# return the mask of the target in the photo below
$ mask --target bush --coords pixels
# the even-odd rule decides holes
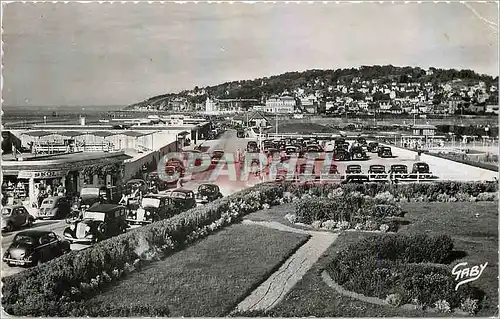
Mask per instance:
[[[473,315],[477,313],[479,307],[478,304],[478,300],[469,298],[466,298],[461,304],[460,309],[465,312],[470,313],[468,314]]]
[[[414,302],[421,306],[432,306],[440,300],[446,300],[451,307],[458,307],[462,301],[475,296],[476,292],[467,285],[458,292],[454,289],[456,284],[448,269],[422,263],[437,263],[446,259],[451,251],[453,244],[448,236],[406,235],[396,235],[371,236],[345,248],[336,254],[327,268],[335,281],[346,289],[365,295],[383,298],[391,305],[396,305]]]

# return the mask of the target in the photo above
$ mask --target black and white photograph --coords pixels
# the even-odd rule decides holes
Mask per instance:
[[[498,1],[466,2],[219,2],[105,2],[10,2],[2,2],[1,135],[1,317],[478,317],[499,317],[499,173],[499,5]]]

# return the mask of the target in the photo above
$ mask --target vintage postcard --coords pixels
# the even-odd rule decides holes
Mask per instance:
[[[2,316],[46,317],[498,317],[498,250],[499,65],[498,2],[430,3],[374,3],[158,2],[2,3],[2,111],[1,124]]]

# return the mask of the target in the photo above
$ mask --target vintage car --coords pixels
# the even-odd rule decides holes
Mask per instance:
[[[177,183],[178,183],[179,179],[183,177],[182,170],[178,167],[180,166],[166,166],[165,169],[164,183],[165,183],[167,189],[169,188],[176,187]]]
[[[150,194],[143,197],[141,201],[130,199],[127,205],[128,211],[126,221],[130,224],[147,224],[171,217],[175,214],[175,211],[172,199],[164,194]]]
[[[290,157],[292,156],[296,156],[298,152],[298,151],[297,147],[293,146],[286,146],[285,151],[286,155]]]
[[[126,222],[127,210],[126,206],[111,204],[101,204],[93,207],[84,212],[73,211],[66,220],[66,222],[71,225],[65,229],[63,233],[64,238],[71,243],[93,244],[97,242],[126,232],[126,229],[129,227]]]
[[[249,141],[247,144],[246,150],[249,151],[258,151],[259,148],[257,142],[255,141]]]
[[[211,163],[213,164],[217,164],[224,156],[224,151],[220,150],[216,150],[212,152],[211,157]]]
[[[223,196],[218,185],[214,184],[207,183],[199,185],[197,191],[195,195],[196,199],[197,204],[205,204],[213,201],[223,197]]]
[[[74,204],[74,209],[80,209],[84,210],[89,208],[96,204],[110,203],[111,194],[110,191],[107,187],[103,186],[100,187],[96,186],[86,186],[81,189],[80,194],[78,201]]]
[[[346,150],[342,148],[338,149],[335,149],[333,157],[335,161],[347,161],[351,160],[351,154]]]
[[[407,178],[408,176],[408,169],[406,165],[402,164],[393,164],[395,165],[391,165],[389,173],[390,173],[392,177],[397,178]]]
[[[432,173],[428,164],[424,162],[416,162],[418,163],[414,163],[412,169],[410,177],[413,178],[428,178],[432,177]]]
[[[193,191],[181,188],[177,188],[175,189],[169,190],[166,194],[173,200],[174,206],[177,209],[181,211],[185,211],[195,207],[197,206],[195,195]]]
[[[428,164],[424,162],[416,162],[418,163],[414,163],[412,169],[412,173],[427,174],[431,174],[431,172]]]
[[[347,167],[345,173],[348,174],[362,174],[362,170],[360,165],[354,164],[350,165],[347,165]]]
[[[374,179],[378,179],[387,178],[387,174],[386,169],[384,165],[379,165],[375,164],[377,165],[370,165],[368,172],[369,177]]]
[[[378,156],[382,158],[391,158],[393,157],[391,148],[386,146],[380,146],[378,150]]]
[[[149,192],[151,192],[155,193],[155,189],[157,191],[162,191],[166,189],[167,189],[167,183],[159,177],[159,175],[157,171],[153,171],[153,172],[148,173],[146,182],[149,184]]]
[[[362,146],[352,146],[350,150],[351,158],[354,159],[359,160],[368,159],[368,157],[365,150],[364,150]]]
[[[37,219],[65,218],[71,211],[71,206],[66,197],[60,196],[55,196],[53,197],[49,197],[43,200],[39,209]]]
[[[146,182],[142,179],[130,179],[125,185],[125,194],[129,196],[135,193],[139,192],[143,194],[147,194],[148,192],[148,188],[149,188]]]
[[[35,221],[35,217],[29,214],[25,207],[21,205],[12,205],[10,206],[5,206],[1,208],[2,214],[2,231],[7,231],[7,232],[24,227],[25,226],[31,227]]]
[[[369,142],[367,148],[368,152],[374,153],[378,153],[379,147],[379,143],[377,142]]]
[[[9,266],[34,266],[51,260],[71,251],[69,242],[61,238],[51,231],[35,230],[29,230],[17,233],[12,242],[6,251],[3,257],[3,261]]]
[[[323,150],[320,145],[314,144],[308,144],[306,147],[306,152],[323,152]]]
[[[356,141],[360,146],[367,145],[367,143],[366,138],[362,137],[358,137],[356,140]]]
[[[340,183],[345,184],[359,184],[368,183],[369,181],[369,180],[368,176],[360,174],[357,174],[353,175],[349,175]]]

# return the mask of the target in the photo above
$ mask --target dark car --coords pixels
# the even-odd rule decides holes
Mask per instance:
[[[86,186],[81,189],[79,198],[74,208],[77,209],[82,209],[84,210],[89,208],[96,204],[100,204],[109,203],[111,196],[110,192],[107,187],[103,186],[99,187],[100,186]]]
[[[356,140],[356,142],[362,146],[365,145],[366,147],[367,143],[367,142],[365,138],[363,137],[358,137]]]
[[[129,203],[127,204],[128,212],[126,220],[130,224],[147,224],[171,217],[175,214],[175,211],[172,199],[164,194],[150,194],[143,197],[140,203],[136,200],[129,200]]]
[[[367,183],[369,182],[369,178],[367,177],[369,176],[357,174],[359,175],[352,175],[346,176],[346,178],[340,183],[345,184],[360,184]]]
[[[66,197],[58,196],[50,197],[43,200],[40,207],[38,211],[38,219],[65,218],[71,211],[71,206]]]
[[[369,177],[374,179],[378,179],[387,178],[387,174],[386,169],[384,165],[370,165],[368,172]]]
[[[157,171],[153,171],[153,172],[148,173],[146,182],[149,184],[149,192],[153,192],[154,193],[157,191],[162,191],[167,189],[167,183],[159,177],[159,175]],[[156,191],[153,190],[155,189]]]
[[[390,147],[382,146],[378,148],[378,156],[382,158],[391,158],[393,157],[391,148]]]
[[[431,172],[428,164],[424,162],[416,162],[418,163],[414,163],[412,169],[412,173],[427,174],[431,174]]]
[[[13,205],[9,206],[6,206],[1,209],[2,213],[2,231],[6,231],[8,232],[26,226],[31,227],[35,221],[34,216],[30,215],[24,206],[20,205]]]
[[[374,153],[378,153],[379,147],[379,143],[377,142],[369,142],[367,148],[368,152]]]
[[[258,145],[256,141],[249,141],[247,144],[246,150],[249,151],[258,151]]]
[[[65,229],[63,233],[65,239],[66,239],[72,243],[83,243],[90,244],[124,233],[128,227],[126,220],[127,210],[124,206],[112,204],[101,204],[95,206],[84,212],[72,212],[72,215],[65,220],[70,226]],[[77,217],[73,215],[74,214],[81,213],[81,216]]]
[[[352,146],[350,152],[352,160],[353,159],[359,160],[368,159],[368,157],[365,151],[362,146]]]
[[[432,173],[428,164],[424,162],[418,162],[413,164],[412,171],[410,177],[413,178],[430,178],[432,177]]]
[[[56,235],[53,231],[30,230],[28,231],[19,232],[14,238],[3,257],[3,261],[9,266],[34,266],[46,262],[70,252],[70,243]]]
[[[347,161],[351,160],[351,154],[346,150],[342,148],[338,149],[335,149],[333,157],[335,161]]]
[[[311,152],[315,153],[322,152],[323,150],[320,145],[314,144],[308,144],[306,147],[306,152]]]
[[[347,165],[347,167],[345,173],[348,174],[361,174],[362,172],[361,166],[356,164],[351,164],[353,165]]]
[[[149,188],[145,180],[141,179],[130,179],[125,185],[125,191],[127,195],[131,195],[137,192],[139,192],[143,194],[147,194],[148,192],[148,188]]]
[[[408,177],[408,169],[406,165],[402,164],[394,164],[393,166],[392,164],[389,172],[394,178],[404,178]]]
[[[211,160],[212,164],[217,164],[224,156],[224,151],[220,150],[216,150],[212,152],[211,156]]]
[[[214,184],[207,183],[199,185],[199,186],[195,195],[196,197],[196,202],[200,204],[205,204],[213,201],[223,197],[223,196],[218,185]]]
[[[167,195],[173,200],[174,206],[175,208],[181,210],[179,211],[184,211],[188,210],[197,206],[195,195],[193,191],[181,188],[177,188],[167,192]]]

